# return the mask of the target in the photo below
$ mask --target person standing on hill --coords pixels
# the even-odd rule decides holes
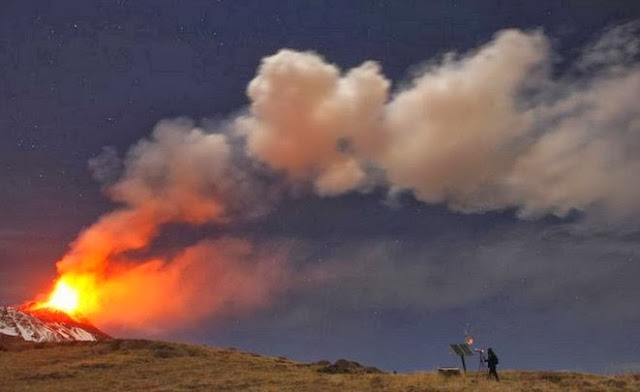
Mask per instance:
[[[487,359],[487,363],[489,370],[489,377],[494,376],[497,382],[498,380],[499,382],[499,377],[497,373],[496,367],[499,362],[499,360],[497,356],[494,352],[492,348],[488,348]]]

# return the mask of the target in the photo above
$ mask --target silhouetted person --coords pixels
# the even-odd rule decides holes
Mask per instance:
[[[499,377],[496,370],[496,367],[499,362],[499,360],[497,356],[491,348],[488,349],[487,358],[487,365],[489,369],[489,377],[494,376],[497,381],[499,381]]]

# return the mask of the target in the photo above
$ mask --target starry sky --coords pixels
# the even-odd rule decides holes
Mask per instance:
[[[632,74],[638,70],[637,20],[640,16],[638,1],[351,1],[188,1],[6,1],[0,4],[0,304],[20,304],[43,290],[56,277],[56,265],[78,234],[123,202],[109,197],[104,185],[118,180],[128,162],[122,158],[141,138],[148,138],[158,121],[186,116],[209,132],[226,133],[234,119],[246,116],[254,97],[247,96],[247,86],[256,76],[262,60],[283,48],[314,52],[326,62],[346,71],[372,59],[391,84],[391,97],[411,85],[413,79],[451,53],[471,55],[506,28],[544,35],[550,46],[547,77],[570,90],[601,82],[587,66],[607,67],[607,75]],[[243,311],[203,313],[197,320],[159,328],[112,327],[112,334],[203,343],[307,361],[347,358],[389,370],[408,371],[458,364],[447,348],[472,333],[479,347],[494,347],[502,368],[572,370],[606,373],[639,371],[640,327],[640,231],[637,205],[631,201],[608,215],[607,198],[573,200],[528,214],[522,210],[535,204],[528,199],[475,208],[452,196],[430,197],[407,185],[399,192],[384,182],[344,192],[313,191],[308,179],[263,172],[259,212],[230,221],[191,225],[181,222],[163,225],[145,252],[159,255],[206,239],[243,238],[260,248],[283,254],[294,280],[260,304]],[[640,146],[637,111],[629,110],[623,120],[606,122],[626,131],[605,140],[623,140],[633,156]],[[624,59],[608,49],[607,32],[619,31],[624,25]],[[631,175],[640,173],[633,159],[615,163]],[[620,180],[619,187],[640,200],[637,185]],[[621,100],[639,102],[640,90],[632,91]],[[615,65],[607,65],[585,48],[609,58]],[[268,166],[274,159],[256,159]]]

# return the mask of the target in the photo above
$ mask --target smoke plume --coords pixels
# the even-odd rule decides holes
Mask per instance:
[[[287,275],[283,255],[278,250],[270,253],[254,251],[246,240],[232,239],[200,243],[186,249],[177,256],[139,261],[126,253],[146,248],[165,223],[181,223],[199,225],[209,222],[224,223],[256,212],[257,196],[251,193],[260,187],[249,180],[239,165],[232,164],[232,147],[225,135],[205,132],[186,119],[159,122],[149,139],[142,140],[130,150],[124,161],[124,171],[118,181],[106,187],[108,195],[122,207],[104,215],[76,239],[70,250],[57,264],[59,274],[81,292],[81,310],[85,315],[102,324],[131,328],[173,325],[181,315],[180,324],[218,312],[228,313],[247,309],[267,301],[273,288],[283,286],[281,276]],[[104,150],[111,158],[113,151]]]
[[[640,70],[638,59],[637,23],[613,29],[584,50],[582,56],[560,76],[553,69],[551,44],[541,31],[506,30],[497,33],[490,42],[465,54],[450,53],[428,63],[405,87],[395,91],[377,63],[369,61],[345,72],[316,53],[284,49],[264,59],[246,91],[250,102],[247,112],[231,120],[230,130],[205,131],[186,119],[159,122],[150,137],[133,146],[124,158],[122,176],[105,188],[109,197],[121,205],[80,234],[57,266],[60,275],[96,294],[84,304],[87,314],[103,322],[142,327],[178,316],[204,317],[213,313],[264,306],[285,287],[289,271],[282,252],[257,252],[247,240],[227,240],[199,243],[172,257],[141,261],[130,259],[131,251],[146,248],[163,227],[170,223],[223,225],[234,220],[259,217],[273,200],[268,189],[301,188],[325,197],[384,186],[392,193],[409,192],[425,203],[445,203],[454,211],[473,212],[512,208],[527,218],[551,213],[562,217],[573,210],[618,219],[640,213],[640,188],[634,180],[640,172],[640,110]],[[108,171],[100,164],[116,167],[111,149],[108,156],[92,161],[92,168],[102,179]]]
[[[249,84],[247,93],[251,101],[250,114],[238,120],[239,131],[246,136],[247,151],[250,156],[266,163],[276,170],[282,170],[294,181],[310,182],[319,195],[335,195],[362,187],[368,181],[364,160],[383,147],[381,118],[387,98],[390,82],[381,75],[379,66],[373,62],[367,62],[343,75],[335,65],[327,64],[317,54],[296,52],[286,49],[263,60],[256,76]]]
[[[108,327],[153,330],[159,331],[178,325],[182,326],[205,316],[239,314],[268,304],[272,297],[286,284],[289,273],[283,253],[260,251],[245,240],[228,238],[211,241],[203,241],[187,248],[173,258],[150,260],[142,263],[118,261],[110,263],[110,272],[95,282],[94,288],[99,294],[99,305],[91,315],[95,322]]]
[[[250,114],[238,122],[247,139],[247,150],[252,157],[286,173],[292,181],[308,181],[319,195],[333,195],[359,189],[371,184],[384,185],[395,191],[410,191],[417,199],[430,203],[446,203],[454,210],[468,212],[515,208],[524,216],[551,214],[562,216],[572,210],[597,211],[620,216],[640,212],[640,188],[628,186],[637,173],[640,114],[636,104],[640,89],[640,69],[637,64],[638,41],[632,33],[638,30],[638,23],[633,23],[613,29],[585,49],[575,67],[584,73],[554,78],[549,40],[539,31],[504,30],[496,34],[492,41],[465,55],[450,53],[428,66],[411,81],[410,86],[389,96],[390,83],[372,61],[344,73],[315,54],[285,50],[263,60],[257,75],[249,85]]]

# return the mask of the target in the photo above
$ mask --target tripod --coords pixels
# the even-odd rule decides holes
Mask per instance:
[[[484,350],[480,349],[475,349],[475,350],[478,354],[479,359],[478,372],[481,372],[488,373],[487,360]]]

